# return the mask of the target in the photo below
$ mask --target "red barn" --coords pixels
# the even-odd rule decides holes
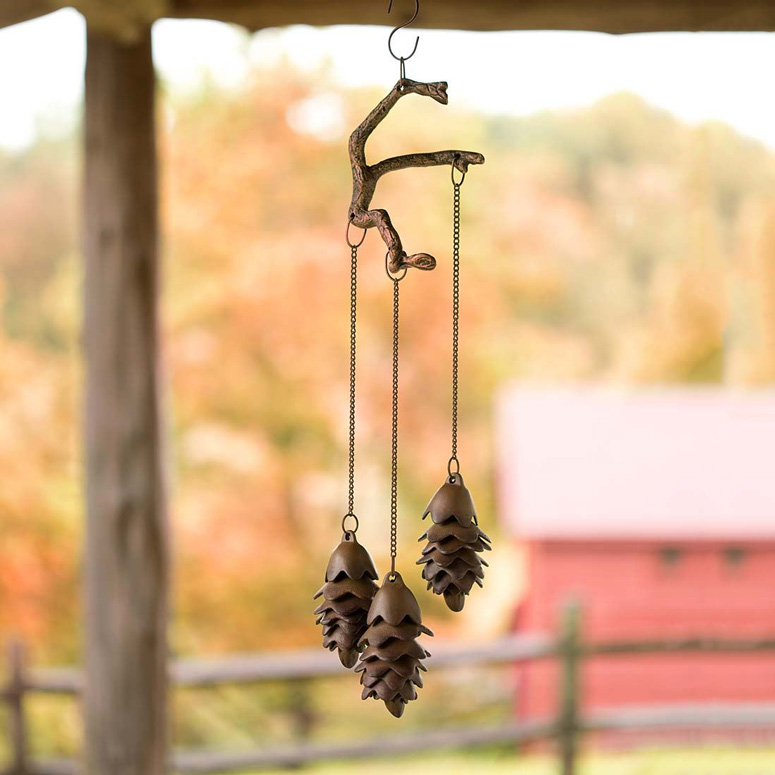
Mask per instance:
[[[521,631],[555,631],[562,602],[574,595],[584,606],[585,636],[590,639],[631,639],[699,635],[741,637],[775,633],[775,393],[702,390],[624,392],[585,390],[543,392],[515,389],[505,392],[499,405],[499,506],[508,528],[527,549],[527,583],[516,624]],[[775,700],[775,659],[766,655],[682,655],[607,658],[590,662],[584,672],[584,702],[586,709],[627,705]],[[529,716],[550,715],[556,708],[556,666],[538,662],[525,668],[519,701],[520,711]]]

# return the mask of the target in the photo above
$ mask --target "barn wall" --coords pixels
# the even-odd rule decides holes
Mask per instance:
[[[775,631],[775,603],[771,592],[775,583],[775,543],[587,542],[533,541],[528,548],[528,592],[519,617],[519,629],[550,631],[556,629],[562,605],[571,595],[581,599],[584,609],[584,633],[587,640],[656,638],[702,635],[733,637],[759,636]],[[619,657],[586,661],[583,671],[585,709],[615,706],[716,701],[772,701],[775,696],[775,661],[768,655],[706,655],[687,654]],[[518,698],[519,713],[532,716],[553,714],[557,692],[557,669],[551,663],[535,663],[523,669],[524,691]]]

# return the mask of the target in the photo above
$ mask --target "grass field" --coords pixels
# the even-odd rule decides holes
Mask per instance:
[[[592,754],[582,760],[579,775],[775,775],[775,748],[710,748],[696,750],[653,749],[617,754]],[[413,756],[373,762],[334,763],[304,770],[313,775],[557,775],[557,760],[548,756],[517,756],[510,752],[481,753]]]

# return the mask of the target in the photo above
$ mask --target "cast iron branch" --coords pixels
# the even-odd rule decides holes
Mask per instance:
[[[386,97],[381,101],[352,134],[349,141],[349,153],[353,176],[353,196],[349,211],[351,224],[364,229],[376,227],[389,250],[389,269],[395,273],[405,266],[428,270],[434,269],[436,262],[435,258],[427,253],[417,253],[409,256],[404,250],[399,236],[385,209],[369,209],[379,178],[388,172],[415,167],[442,166],[451,165],[462,173],[466,173],[470,164],[484,164],[484,156],[476,152],[453,150],[411,154],[389,158],[370,166],[366,161],[365,152],[366,140],[387,115],[400,98],[410,93],[429,97],[442,104],[448,103],[447,82],[422,83],[402,78]]]

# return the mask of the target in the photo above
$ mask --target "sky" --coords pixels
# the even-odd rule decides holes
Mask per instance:
[[[769,87],[775,68],[775,33],[659,33],[619,36],[577,32],[473,32],[421,31],[418,53],[407,65],[407,75],[417,80],[448,80],[451,102],[486,112],[526,115],[545,109],[571,109],[586,106],[611,93],[628,90],[690,123],[720,120],[775,149],[775,107]],[[208,79],[227,89],[238,89],[250,72],[288,61],[298,68],[314,71],[326,62],[337,81],[346,86],[374,85],[391,86],[398,76],[398,63],[387,54],[387,28],[347,26],[320,28],[299,26],[250,34],[237,27],[209,21],[162,20],[154,26],[154,56],[161,79],[174,91],[195,91]],[[85,51],[85,24],[74,10],[63,10],[39,19],[0,30],[0,147],[13,151],[25,149],[40,132],[66,131],[74,123],[80,109]],[[331,129],[336,107],[329,97],[309,102],[295,120],[322,135]],[[401,31],[393,38],[398,51],[412,46],[415,32]]]

